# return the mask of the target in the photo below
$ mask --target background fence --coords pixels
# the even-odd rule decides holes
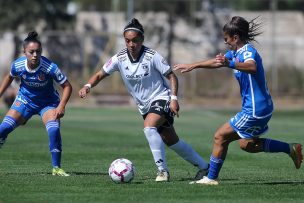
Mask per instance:
[[[93,1],[94,9],[75,9],[74,18],[67,30],[59,29],[54,30],[44,29],[45,24],[37,23],[35,29],[39,31],[43,45],[44,54],[57,63],[68,76],[74,87],[74,101],[77,101],[77,91],[88,79],[98,69],[113,55],[121,49],[125,47],[122,32],[123,28],[131,17],[137,17],[143,25],[145,30],[145,45],[156,50],[169,60],[170,64],[191,62],[215,56],[219,52],[225,53],[226,48],[221,34],[222,27],[232,16],[239,15],[249,20],[259,16],[258,21],[262,22],[263,34],[255,39],[259,42],[254,44],[262,56],[271,93],[275,99],[289,98],[296,103],[303,101],[304,95],[304,17],[303,13],[304,7],[304,1],[273,0],[249,1],[218,1],[202,0],[178,1],[170,0],[166,1],[154,0],[147,1],[133,0],[126,1],[120,0],[102,1],[98,4]],[[216,70],[201,70],[182,75],[178,74],[180,85],[180,95],[185,101],[199,104],[204,99],[225,99],[226,103],[239,101],[239,90],[231,70],[225,68]],[[7,71],[12,60],[21,54],[21,43],[29,30],[19,30],[4,30],[0,36],[0,66],[3,72]],[[114,74],[94,90],[94,103],[129,103],[128,94],[122,83],[118,74]],[[102,10],[98,10],[103,1],[109,3]],[[78,1],[70,1],[69,8],[75,6]],[[289,5],[290,9],[285,10],[280,7]],[[102,95],[101,100],[98,95]]]

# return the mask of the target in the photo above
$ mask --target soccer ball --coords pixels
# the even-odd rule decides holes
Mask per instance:
[[[134,177],[135,173],[135,169],[133,163],[129,160],[124,158],[120,158],[115,160],[111,163],[111,164],[109,168],[109,175],[113,182],[118,183],[127,183],[131,182]]]

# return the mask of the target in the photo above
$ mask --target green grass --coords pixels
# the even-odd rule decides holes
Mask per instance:
[[[284,154],[249,154],[240,150],[237,143],[232,143],[220,176],[220,186],[211,186],[189,185],[189,180],[196,174],[196,169],[167,148],[167,157],[171,175],[171,183],[155,183],[156,168],[146,140],[142,130],[143,122],[141,117],[135,108],[108,108],[90,109],[70,108],[62,121],[62,130],[63,148],[62,167],[73,176],[68,177],[51,177],[51,166],[47,135],[39,117],[35,116],[27,124],[16,129],[9,137],[5,145],[0,151],[0,202],[134,202],[141,203],[145,202],[188,203],[192,202],[304,202],[304,177],[303,168],[296,170],[290,158]],[[180,137],[194,147],[205,159],[209,160],[211,150],[213,134],[217,128],[231,117],[236,112],[228,111],[197,109],[185,109],[180,112],[180,118],[176,119],[175,126]],[[269,133],[264,136],[288,142],[304,142],[303,134],[304,130],[304,111],[282,111],[274,113],[270,126]],[[111,181],[107,173],[110,163],[115,159],[121,157],[129,158],[136,166],[136,176],[131,184],[116,184]]]

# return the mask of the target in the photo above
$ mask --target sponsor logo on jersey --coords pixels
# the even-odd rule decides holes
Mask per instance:
[[[59,81],[63,79],[64,77],[60,70],[58,68],[55,73],[57,80],[59,80]]]
[[[168,66],[169,65],[166,59],[164,57],[161,62],[165,65]]]
[[[109,67],[112,63],[112,58],[110,58],[106,65],[106,67]]]
[[[43,87],[47,85],[48,81],[42,82],[44,83],[32,82],[24,81],[24,82],[27,86],[34,87]]]

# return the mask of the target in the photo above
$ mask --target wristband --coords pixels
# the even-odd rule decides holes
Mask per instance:
[[[92,87],[92,85],[88,83],[89,84],[85,84],[84,87],[88,87],[89,91]]]
[[[229,63],[229,68],[233,69],[237,68],[234,66],[236,65],[234,60],[230,60]]]
[[[171,100],[178,100],[177,97],[178,96],[172,95],[171,96]]]

